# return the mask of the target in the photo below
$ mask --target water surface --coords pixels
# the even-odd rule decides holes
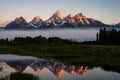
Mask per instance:
[[[120,73],[108,71],[103,70],[101,67],[89,66],[67,64],[69,63],[63,63],[61,62],[48,60],[36,58],[31,56],[24,56],[12,55],[8,54],[6,55],[0,55],[0,67],[3,67],[3,70],[0,71],[0,78],[3,77],[10,76],[10,73],[18,71],[22,71],[24,73],[29,73],[35,75],[39,77],[39,80],[120,80]],[[13,58],[14,56],[14,60]],[[9,56],[11,57],[8,57]],[[9,58],[6,58],[7,57]]]

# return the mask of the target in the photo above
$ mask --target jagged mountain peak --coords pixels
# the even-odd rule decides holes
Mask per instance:
[[[61,15],[61,11],[59,10],[58,9],[55,13],[55,14],[59,14],[60,13]]]
[[[41,21],[41,20],[40,16],[35,16],[33,20],[37,21],[37,22]]]
[[[78,16],[82,17],[83,15],[83,13],[79,12],[81,13],[77,13],[76,16]]]
[[[75,17],[80,18],[84,17],[83,16],[83,13],[77,13],[75,16]]]
[[[95,20],[92,18],[87,18],[87,17],[82,14],[84,13],[79,12],[81,13],[78,13],[75,15],[70,14],[64,17],[61,12],[60,10],[57,10],[49,19],[45,21],[40,18],[40,16],[35,16],[28,24],[26,21],[22,16],[17,18],[6,26],[6,28],[17,28],[15,29],[20,28],[27,28],[25,27],[30,28],[43,28],[58,27],[80,27],[87,26],[85,27],[90,26],[97,26],[95,27],[104,26],[108,26],[100,21],[96,20]]]
[[[22,17],[19,17],[15,19],[8,24],[7,24],[5,28],[8,29],[20,29],[27,28],[31,28],[33,27],[29,25],[25,19],[21,16]]]
[[[18,17],[14,20],[25,20],[21,15],[20,17]]]
[[[36,27],[34,28],[38,28],[41,27],[44,22],[40,17],[41,16],[35,16],[33,20],[30,22],[29,22],[31,26]]]
[[[71,14],[69,14],[68,17],[72,18],[75,17]]]
[[[73,15],[71,14],[69,14],[69,15],[65,17],[66,22],[71,23],[75,23],[75,20]]]
[[[83,19],[82,21],[83,17],[83,14],[81,13],[79,13],[75,15],[75,21],[77,22],[81,22],[79,23],[84,24]]]
[[[56,26],[60,26],[64,24],[64,17],[61,12],[62,11],[58,10],[47,20],[45,21],[47,22],[45,22],[47,26],[52,26],[52,27]]]
[[[27,22],[22,16],[17,18],[13,21],[16,22],[18,24],[27,24]]]
[[[84,13],[79,13],[75,15],[75,21],[78,22],[80,22],[83,26],[85,24],[89,24],[90,23],[87,17],[82,14]]]
[[[54,15],[55,16],[56,16],[61,19],[65,18],[64,17],[61,12],[60,10],[57,10]]]
[[[19,19],[24,19],[24,17],[22,16],[20,16]]]

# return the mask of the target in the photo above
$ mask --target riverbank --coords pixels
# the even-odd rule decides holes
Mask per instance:
[[[39,36],[34,38],[28,37],[24,38],[20,37],[16,37],[15,39],[10,41],[7,39],[6,40],[2,39],[0,41],[0,54],[14,54],[19,55],[34,56],[40,58],[50,59],[60,61],[69,63],[77,65],[97,66],[102,66],[110,68],[114,68],[120,71],[120,63],[119,65],[120,59],[120,45],[102,45],[96,42],[97,41],[87,42],[77,42],[65,39],[63,39],[55,37],[47,38]]]
[[[40,58],[45,58],[50,59],[54,58],[53,59],[62,61],[67,62],[74,64],[81,64],[88,65],[105,66],[120,66],[120,64],[118,64],[120,60],[120,45],[114,45],[116,46],[110,45],[91,45],[81,44],[77,44],[71,43],[73,44],[67,44],[63,45],[59,44],[48,44],[44,45],[34,44],[16,45],[4,45],[0,46],[0,54],[10,54],[25,55],[34,56]]]

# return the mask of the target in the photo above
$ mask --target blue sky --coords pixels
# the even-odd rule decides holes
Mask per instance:
[[[22,16],[28,21],[32,20],[35,16],[39,15],[43,20],[47,20],[55,11],[60,10],[64,16],[65,16],[71,13],[72,14],[74,15],[80,12],[81,12],[85,15],[90,18],[93,18],[109,24],[116,23],[120,22],[120,0],[0,0],[0,22],[2,22],[6,20],[13,20],[17,17]]]

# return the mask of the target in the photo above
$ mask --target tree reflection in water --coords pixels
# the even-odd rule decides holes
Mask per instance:
[[[30,73],[31,70],[31,73],[36,74],[41,74],[41,71],[45,68],[46,68],[52,72],[57,78],[61,78],[65,72],[66,72],[72,75],[75,73],[80,74],[78,75],[82,75],[89,69],[91,69],[87,66],[78,66],[67,64],[66,64],[59,62],[48,61],[44,61],[36,60],[37,61],[31,60],[23,61],[22,59],[21,61],[19,60],[15,61],[8,61],[0,62],[1,68],[5,69],[3,70],[4,73],[4,70],[7,70],[8,67],[10,69],[8,70],[9,72],[11,68],[11,71],[12,69],[16,70],[14,71],[13,72],[17,71],[15,72],[19,72]],[[11,72],[12,74],[12,70]]]
[[[67,63],[63,63],[54,61],[42,60],[18,60],[14,61],[16,60],[13,60],[9,61],[4,61],[0,62],[0,75],[4,74],[2,73],[8,72],[12,73],[13,72],[17,72],[30,73],[35,75],[39,75],[38,76],[42,74],[44,69],[45,72],[46,68],[48,72],[49,70],[50,74],[44,75],[45,76],[52,74],[53,75],[57,78],[59,79],[63,77],[63,75],[67,73],[67,74],[72,75],[76,74],[78,75],[82,75],[86,73],[87,71],[91,69],[91,70],[95,68],[94,67],[88,66],[80,66],[72,65]],[[105,67],[101,67],[105,70],[107,69],[109,71],[115,71],[114,68],[110,67],[112,68]],[[0,77],[1,79],[1,76]]]

